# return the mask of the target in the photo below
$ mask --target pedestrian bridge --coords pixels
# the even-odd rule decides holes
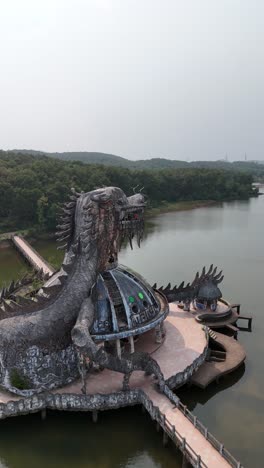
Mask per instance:
[[[15,247],[28,262],[33,268],[35,270],[39,272],[42,271],[44,277],[49,277],[53,275],[55,271],[54,268],[49,265],[42,257],[24,238],[20,236],[15,234],[16,235],[12,235],[11,239]]]

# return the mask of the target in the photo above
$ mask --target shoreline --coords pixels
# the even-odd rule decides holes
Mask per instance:
[[[161,204],[160,206],[154,207],[149,210],[146,210],[146,218],[148,218],[159,215],[160,214],[172,212],[185,211],[211,206],[224,202],[224,200],[222,201],[208,200],[197,200],[195,201],[183,201],[167,203]]]
[[[145,218],[148,219],[154,216],[165,213],[171,212],[186,211],[190,210],[209,206],[221,203],[221,201],[207,200],[200,200],[196,201],[187,201],[169,202],[165,202],[160,205],[146,210],[145,214]],[[32,229],[34,232],[34,227],[26,229],[21,229],[5,232],[0,234],[0,243],[2,244],[0,247],[1,248],[7,247],[7,243],[11,238],[11,236],[15,234],[19,234],[25,237],[31,236],[35,239],[47,239],[53,237],[52,233],[48,231],[44,232],[40,235],[35,236],[31,234]]]
[[[161,203],[159,206],[153,207],[145,210],[145,219],[149,220],[151,218],[163,214],[173,212],[187,211],[195,209],[218,205],[222,203],[235,200],[224,200],[202,200],[188,201],[166,202]],[[49,239],[54,237],[50,231],[42,232],[41,235],[37,233],[37,228],[32,227],[27,229],[20,229],[2,233],[0,235],[0,248],[4,248],[8,245],[4,245],[7,240],[8,242],[13,234],[19,234],[27,238],[29,237],[35,240],[44,239]],[[34,232],[36,228],[36,234]]]

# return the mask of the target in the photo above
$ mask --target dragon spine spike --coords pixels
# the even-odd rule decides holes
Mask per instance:
[[[59,224],[55,227],[58,229],[63,230],[71,229],[72,225],[72,223],[70,222],[68,223],[63,224]]]
[[[71,209],[75,208],[76,204],[76,202],[72,201],[70,202],[66,202],[64,205],[65,208],[67,209]]]
[[[152,289],[155,289],[156,291],[157,287],[157,283],[153,283],[155,284],[152,286]]]
[[[62,250],[67,248],[68,244],[68,243],[64,244],[62,246],[58,246],[57,249],[58,250]]]
[[[62,223],[70,223],[71,225],[72,219],[72,215],[61,215],[60,214],[59,219],[61,222]]]
[[[65,208],[61,208],[62,212],[67,215],[69,216],[73,216],[72,215],[74,211],[75,210],[70,210]]]
[[[171,284],[170,281],[166,287],[165,287],[164,291],[168,291],[171,290]]]
[[[195,285],[199,280],[199,273],[197,272],[195,277],[191,285],[194,286],[195,286]]]
[[[216,273],[217,269],[217,266],[216,266],[213,271],[212,273],[212,277],[214,277]]]
[[[224,279],[224,275],[223,274],[220,278],[215,281],[217,283],[215,284],[220,284],[223,280]]]
[[[78,198],[79,198],[82,193],[77,192],[73,186],[71,189],[71,193],[74,195]]]
[[[69,229],[66,230],[66,229],[63,231],[58,231],[55,233],[55,237],[56,236],[60,237],[71,233],[71,230]]]
[[[59,242],[62,242],[69,239],[70,238],[70,234],[66,234],[68,235],[64,235],[57,238],[58,243]]]
[[[218,274],[214,276],[214,280],[218,280],[222,275],[222,269]]]
[[[15,284],[14,280],[12,280],[9,286],[8,291],[9,293],[14,290]]]

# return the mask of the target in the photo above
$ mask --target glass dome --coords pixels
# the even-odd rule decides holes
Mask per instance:
[[[117,267],[106,271],[99,275],[97,283],[97,300],[95,318],[91,330],[91,334],[96,341],[103,340],[114,340],[140,334],[145,332],[157,326],[164,320],[167,315],[169,310],[167,300],[161,293],[154,291],[151,287],[139,274],[124,266],[118,265]]]

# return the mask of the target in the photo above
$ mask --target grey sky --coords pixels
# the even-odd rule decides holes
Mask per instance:
[[[249,159],[264,159],[263,148],[264,137],[263,124],[264,94],[264,3],[259,0],[20,0],[0,0],[0,149],[29,148],[51,151],[105,151],[131,158],[168,157],[174,159],[219,159],[228,153],[229,159],[242,159],[246,151]]]

